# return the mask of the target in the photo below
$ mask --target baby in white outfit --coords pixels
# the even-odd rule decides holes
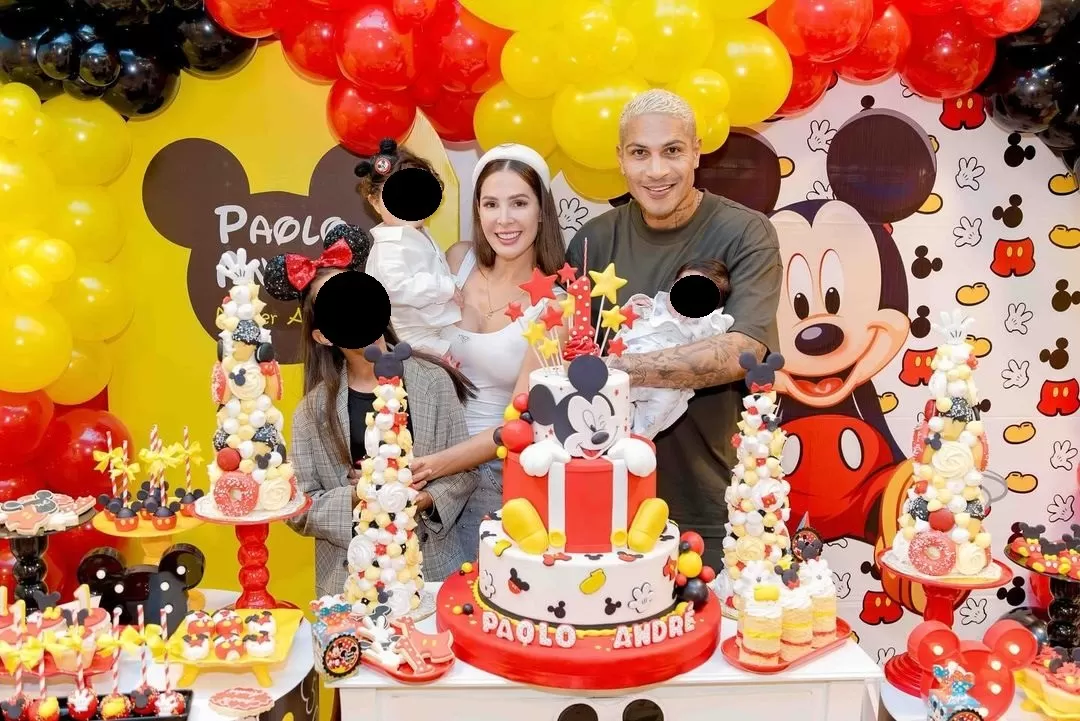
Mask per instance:
[[[456,296],[457,288],[443,252],[427,232],[422,221],[406,221],[398,218],[388,211],[382,201],[382,188],[387,179],[395,172],[409,168],[420,168],[439,178],[427,161],[396,145],[393,140],[382,140],[379,154],[358,164],[356,173],[360,179],[359,190],[384,221],[369,231],[374,241],[364,271],[379,281],[387,292],[391,305],[391,324],[398,337],[413,347],[441,357],[449,351],[449,342],[442,337],[443,329],[458,322],[462,318]]]
[[[631,296],[628,303],[639,317],[630,328],[623,328],[617,336],[625,342],[625,353],[644,353],[684,345],[727,332],[735,320],[723,312],[723,306],[730,293],[730,282],[727,268],[717,260],[689,261],[679,270],[676,280],[688,275],[700,275],[709,278],[720,290],[720,303],[716,309],[701,318],[691,318],[682,315],[672,307],[669,292],[659,291],[653,299],[640,293]],[[685,413],[694,394],[691,390],[641,387],[632,386],[630,393],[632,408],[632,433],[651,439],[670,426]]]

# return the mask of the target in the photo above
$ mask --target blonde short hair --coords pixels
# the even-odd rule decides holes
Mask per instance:
[[[620,144],[624,142],[626,128],[630,121],[643,115],[658,114],[676,118],[685,123],[692,137],[696,137],[696,122],[692,107],[680,96],[665,89],[651,89],[636,96],[625,105],[620,117],[619,128],[619,134]]]

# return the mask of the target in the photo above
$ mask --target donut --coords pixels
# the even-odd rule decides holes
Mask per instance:
[[[258,499],[258,484],[250,475],[235,471],[223,473],[214,485],[213,497],[218,510],[224,515],[237,517],[249,515],[255,509]]]
[[[956,552],[954,544],[946,533],[934,530],[917,534],[912,540],[909,546],[908,553],[909,560],[918,571],[926,575],[935,577],[947,575],[953,568],[956,558]]]
[[[221,363],[216,363],[213,368],[211,382],[211,392],[212,400],[219,405],[225,402],[227,394],[227,376]]]

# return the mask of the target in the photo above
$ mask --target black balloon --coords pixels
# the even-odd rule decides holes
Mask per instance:
[[[61,83],[45,74],[37,61],[37,49],[40,40],[48,30],[44,17],[34,8],[19,6],[0,14],[0,78],[5,82],[16,82],[26,84],[38,93],[43,100],[59,95],[63,90]]]
[[[104,42],[97,42],[85,49],[80,56],[78,77],[87,84],[92,86],[106,88],[116,81],[120,74],[120,59],[117,52],[113,50]]]
[[[1068,150],[1080,146],[1080,98],[1063,97],[1057,100],[1058,112],[1046,129],[1037,134],[1051,150]]]
[[[1049,618],[1045,610],[1024,606],[1011,609],[1002,615],[998,620],[1012,620],[1018,622],[1032,633],[1038,641],[1041,647],[1047,643],[1047,625]]]
[[[223,28],[204,11],[185,14],[178,27],[178,32],[181,38],[179,47],[186,61],[185,70],[198,77],[223,77],[239,71],[251,60],[257,48],[258,40],[234,36]]]
[[[202,5],[203,0],[171,0],[171,5],[180,10],[194,10],[200,8]]]
[[[682,590],[682,595],[683,600],[694,603],[696,607],[707,602],[709,592],[707,584],[699,578],[688,579],[685,587]]]
[[[69,79],[77,74],[79,66],[79,56],[78,43],[74,34],[66,29],[51,29],[42,36],[37,49],[37,61],[42,70],[47,76],[59,80]]]
[[[993,122],[1009,132],[1039,132],[1046,129],[1059,112],[1057,100],[1065,88],[1071,74],[1076,71],[1052,49],[1020,47],[1000,50],[991,75],[981,88],[987,99]]]
[[[150,53],[141,53],[131,48],[119,51],[120,65],[119,77],[104,96],[105,102],[125,117],[136,119],[148,118],[163,112],[176,96],[180,85],[180,70],[174,63]]]
[[[63,89],[70,95],[79,99],[89,100],[103,97],[108,88],[88,84],[80,77],[76,76],[74,79],[63,81]]]
[[[1042,0],[1040,16],[1032,26],[1021,32],[1006,37],[1001,40],[1000,44],[1009,47],[1037,45],[1045,45],[1051,41],[1068,25],[1080,16],[1080,0]]]

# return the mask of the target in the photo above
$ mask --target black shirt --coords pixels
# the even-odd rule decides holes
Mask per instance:
[[[348,392],[348,411],[350,430],[350,446],[353,463],[357,464],[366,456],[364,438],[366,427],[366,414],[374,411],[373,405],[376,398],[374,393],[356,391],[350,388]],[[411,434],[412,430],[411,417],[407,421],[407,427]]]

